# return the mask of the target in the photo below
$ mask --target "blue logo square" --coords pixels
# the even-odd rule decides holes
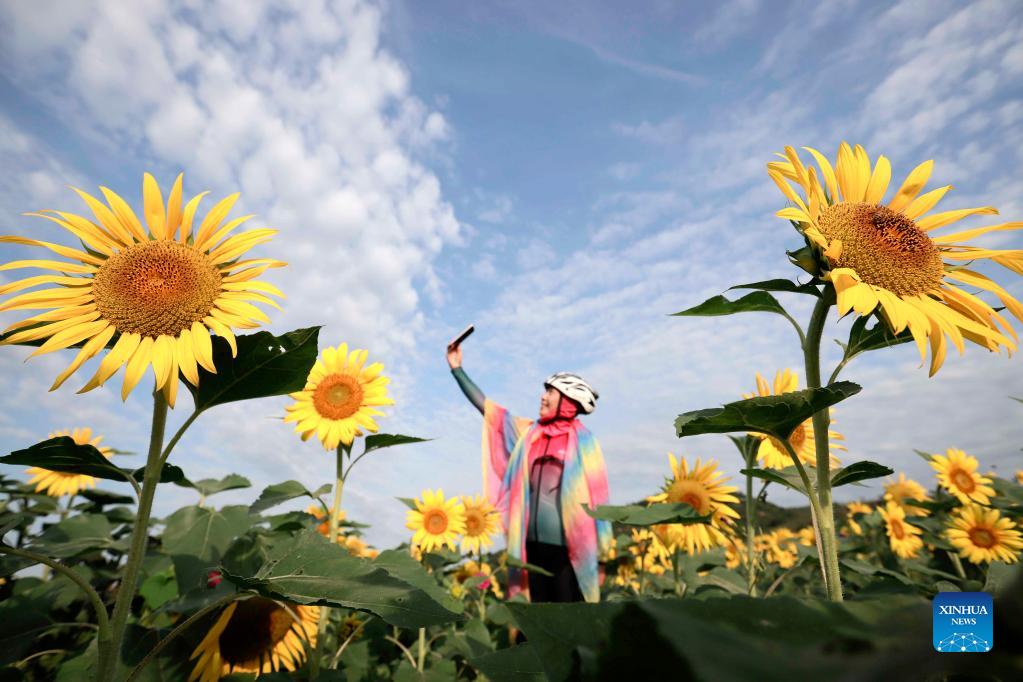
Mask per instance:
[[[933,598],[933,645],[936,651],[947,653],[960,653],[989,652],[993,647],[993,600],[990,594],[983,592],[940,592]]]

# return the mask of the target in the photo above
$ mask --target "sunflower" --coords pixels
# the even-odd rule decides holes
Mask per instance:
[[[758,450],[758,458],[763,466],[770,469],[782,469],[793,465],[792,459],[782,442],[775,438],[759,433],[751,434],[761,440]],[[807,419],[795,429],[788,439],[789,444],[805,465],[816,466],[815,436],[811,419]],[[776,371],[773,389],[759,373],[756,374],[757,393],[742,394],[745,399],[761,396],[779,395],[799,390],[798,375],[790,369]],[[844,435],[829,429],[829,441],[844,441]],[[831,468],[837,467],[840,463],[837,457],[831,456]],[[846,450],[841,444],[833,444],[832,449]]]
[[[656,534],[645,528],[640,529],[634,528],[630,531],[632,543],[629,547],[629,552],[634,555],[636,564],[639,569],[656,575],[664,573],[667,568],[671,567],[673,553],[661,540]]]
[[[446,545],[453,551],[456,547],[456,535],[465,533],[464,508],[457,497],[446,500],[441,489],[434,492],[428,489],[422,491],[422,499],[415,500],[417,510],[408,510],[406,528],[415,531],[411,544],[420,547],[424,553]]]
[[[110,206],[76,188],[97,220],[52,210],[27,214],[56,222],[81,241],[83,250],[23,237],[0,236],[0,242],[43,247],[71,261],[23,260],[4,264],[0,269],[39,268],[53,273],[22,279],[0,287],[0,295],[41,285],[57,286],[21,294],[0,304],[0,311],[38,309],[49,310],[9,326],[3,344],[44,341],[33,356],[82,344],[74,360],[55,380],[50,390],[58,388],[83,364],[113,342],[97,370],[80,393],[104,384],[122,365],[126,368],[121,394],[125,400],[150,366],[170,406],[174,405],[180,372],[193,386],[199,383],[198,366],[215,374],[210,331],[224,338],[237,353],[233,328],[251,329],[270,319],[250,301],[279,307],[268,295],[284,297],[276,287],[253,279],[269,269],[285,263],[267,258],[238,260],[251,247],[269,240],[276,230],[258,229],[228,236],[251,215],[223,222],[239,195],[234,194],[218,202],[193,230],[194,217],[204,193],[193,198],[182,208],[182,175],[177,178],[165,202],[156,180],[147,173],[143,182],[143,212],[146,228],[123,198],[105,187],[100,188]]]
[[[905,513],[901,507],[889,501],[884,508],[879,508],[880,514],[886,524],[886,529],[892,551],[898,556],[907,559],[916,557],[923,545],[920,535],[922,530],[905,522]]]
[[[872,508],[868,505],[858,502],[850,502],[846,507],[846,521],[849,527],[855,535],[863,535],[863,530],[855,518],[858,515],[868,515],[872,512]]]
[[[797,537],[800,545],[808,547],[812,547],[816,545],[816,533],[813,526],[807,526],[797,530]]]
[[[315,433],[327,451],[336,450],[341,442],[350,447],[355,438],[363,435],[362,429],[377,433],[379,427],[371,417],[384,414],[373,407],[393,404],[393,400],[387,397],[388,378],[381,375],[384,366],[379,362],[364,367],[368,354],[366,350],[355,349],[349,353],[347,343],[325,349],[310,372],[304,390],[290,395],[296,402],[286,407],[288,413],[283,421],[296,423],[295,431],[300,434],[304,442]]]
[[[296,670],[306,658],[305,644],[315,648],[320,607],[281,603],[261,596],[244,600],[231,602],[220,614],[213,626],[193,652],[190,659],[198,659],[189,677],[188,681],[213,682],[233,672],[255,673],[257,677],[261,673]]]
[[[462,496],[465,529],[461,543],[461,552],[466,553],[471,551],[479,555],[482,547],[490,547],[493,543],[492,535],[498,531],[499,523],[499,515],[492,505],[481,495],[474,496]]]
[[[1017,527],[1010,519],[1001,518],[999,510],[986,508],[973,504],[968,504],[953,514],[947,535],[951,543],[958,551],[961,556],[976,564],[997,561],[1012,563],[1018,562],[1020,552],[1023,548],[1023,538]]]
[[[798,544],[801,537],[786,527],[781,527],[769,533],[756,537],[755,543],[758,550],[766,555],[766,560],[770,563],[776,563],[782,568],[787,569],[793,567],[798,559]]]
[[[722,529],[727,530],[740,515],[727,504],[740,501],[733,494],[738,488],[724,485],[724,474],[717,470],[717,463],[712,460],[702,465],[698,458],[691,469],[683,456],[679,462],[673,454],[669,453],[669,460],[673,474],[672,478],[666,480],[661,493],[647,498],[648,503],[664,502],[688,504],[701,515],[711,515],[710,523],[680,524],[661,524],[651,528],[666,548],[673,552],[677,549],[683,549],[690,554],[695,554],[716,546],[724,546],[728,540]]]
[[[908,516],[927,516],[930,512],[925,508],[904,503],[904,500],[908,499],[926,502],[930,500],[923,486],[911,479],[907,479],[904,473],[900,472],[897,481],[885,484],[884,500],[892,502],[903,508]]]
[[[312,504],[307,507],[306,512],[312,516],[319,522],[317,526],[317,531],[325,537],[329,537],[329,521],[327,512],[323,510],[322,506],[317,504]],[[339,523],[345,519],[347,513],[343,510],[339,510]]]
[[[1017,483],[1021,485],[1023,485],[1023,470],[1018,470],[1015,474],[1015,478]]]
[[[817,150],[805,148],[816,160],[820,170],[805,167],[792,147],[786,147],[781,161],[768,163],[768,174],[794,206],[777,211],[777,216],[796,222],[808,241],[821,252],[822,278],[834,284],[840,315],[854,310],[862,316],[878,311],[895,334],[909,329],[925,361],[929,341],[931,353],[930,375],[934,375],[944,362],[947,336],[962,354],[964,338],[996,352],[1004,345],[1010,353],[1016,349],[1016,333],[1003,316],[975,295],[964,290],[961,285],[992,292],[1016,318],[1023,321],[1023,305],[990,278],[966,267],[972,261],[990,260],[1023,275],[1023,250],[991,250],[960,243],[990,232],[1023,229],[1023,222],[1010,222],[938,236],[928,234],[973,215],[998,214],[992,206],[938,212],[924,217],[950,189],[949,185],[920,194],[932,172],[933,160],[917,165],[887,204],[882,204],[891,176],[891,164],[883,155],[873,166],[865,149],[858,145],[853,149],[844,141],[840,146],[835,167]],[[788,182],[795,182],[806,197],[805,203]]]
[[[39,467],[30,467],[24,472],[32,477],[28,482],[29,486],[35,484],[35,492],[42,493],[54,497],[60,497],[66,495],[75,495],[81,490],[87,488],[95,488],[96,479],[88,475],[53,471]],[[91,445],[99,450],[99,452],[109,459],[113,453],[111,448],[99,445],[103,436],[93,437],[90,428],[76,428],[70,432],[66,430],[50,433],[47,438],[55,438],[61,436],[70,436],[77,445]]]
[[[726,568],[733,569],[746,564],[748,559],[747,554],[747,548],[744,542],[736,535],[730,535],[726,537],[725,552]]]
[[[957,498],[961,503],[966,504],[973,502],[986,505],[990,502],[990,498],[995,496],[995,490],[991,487],[992,479],[976,473],[979,462],[975,457],[967,455],[964,451],[954,448],[948,448],[947,457],[937,454],[933,455],[931,459],[931,465],[936,471],[939,484]]]

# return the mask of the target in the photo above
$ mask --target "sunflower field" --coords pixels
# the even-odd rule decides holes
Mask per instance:
[[[713,458],[669,455],[663,485],[633,504],[584,509],[591,517],[612,523],[613,540],[600,555],[600,600],[594,603],[531,603],[508,584],[511,571],[545,571],[504,551],[502,514],[474,490],[449,496],[426,481],[408,485],[406,544],[376,549],[365,541],[366,519],[349,518],[343,505],[354,468],[373,466],[387,448],[416,446],[420,437],[380,432],[378,420],[392,403],[383,366],[339,340],[320,341],[318,326],[277,335],[257,330],[284,294],[260,277],[285,263],[252,250],[272,250],[273,229],[238,230],[251,216],[229,218],[236,194],[200,213],[203,194],[186,200],[180,175],[166,195],[150,174],[143,179],[141,210],[105,187],[100,198],[76,189],[90,213],[34,212],[70,232],[66,245],[6,235],[0,241],[51,252],[0,266],[44,271],[0,286],[0,312],[36,311],[3,331],[4,352],[67,353],[69,364],[52,382],[57,391],[90,361],[94,372],[79,391],[97,390],[123,369],[122,399],[152,398],[151,432],[142,469],[118,467],[120,450],[138,446],[81,425],[0,457],[7,468],[0,484],[0,680],[552,680],[601,679],[744,680],[1019,679],[1023,674],[1023,470],[1002,478],[951,442],[943,452],[921,452],[934,478],[916,481],[880,462],[852,459],[831,409],[862,389],[839,376],[855,358],[913,342],[932,376],[940,374],[950,344],[963,355],[968,342],[994,352],[1018,350],[1012,317],[1023,322],[1023,306],[978,266],[1023,275],[1023,252],[966,244],[989,233],[1023,228],[1018,221],[936,235],[965,217],[998,213],[992,206],[931,212],[950,187],[924,192],[933,163],[923,162],[890,194],[890,161],[843,143],[834,162],[810,148],[811,166],[790,146],[766,167],[782,194],[778,215],[796,230],[789,257],[799,277],[738,284],[744,296],[717,296],[675,314],[682,318],[768,312],[790,323],[806,363],[800,371],[784,368],[753,377],[750,392],[723,406],[683,411],[673,424],[677,437],[722,433]],[[249,504],[217,506],[217,494],[252,488],[244,470],[196,481],[174,462],[174,447],[195,420],[216,420],[218,405],[290,395],[282,422],[303,440],[318,441],[336,465],[316,490],[292,480],[253,490]],[[984,591],[994,596],[996,642],[963,642],[984,657],[936,656],[931,640],[931,599],[938,593]],[[850,318],[841,361],[823,381],[820,346],[830,313]],[[196,501],[158,519],[153,500],[171,485],[192,490]],[[879,480],[883,493],[841,506],[833,501],[834,488]],[[775,295],[807,297],[814,309],[804,326]],[[768,492],[782,488],[804,497],[807,506],[785,510],[768,502]],[[174,434],[166,427],[170,408],[189,413]],[[105,491],[100,481],[128,483],[131,495]],[[720,469],[725,461],[741,463],[741,475],[730,478]]]

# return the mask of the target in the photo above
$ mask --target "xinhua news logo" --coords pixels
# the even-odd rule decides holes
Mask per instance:
[[[933,645],[937,651],[945,653],[964,653],[989,652],[993,647],[993,603],[991,594],[983,592],[943,592],[936,595],[933,600]]]

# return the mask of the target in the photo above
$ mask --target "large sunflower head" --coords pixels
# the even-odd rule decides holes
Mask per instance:
[[[201,221],[194,218],[204,192],[183,205],[181,174],[165,200],[155,179],[147,173],[143,182],[143,223],[123,198],[101,186],[107,204],[76,188],[96,219],[58,211],[31,213],[60,225],[82,242],[83,250],[23,237],[0,236],[0,242],[43,247],[68,260],[24,260],[7,263],[0,270],[35,268],[51,273],[19,280],[0,287],[0,296],[42,285],[49,287],[17,295],[0,304],[0,310],[48,310],[9,326],[3,344],[44,341],[32,356],[81,345],[72,363],[56,378],[50,390],[56,389],[83,364],[113,342],[94,375],[80,392],[100,386],[124,365],[126,369],[121,395],[124,400],[151,366],[158,386],[173,407],[180,374],[194,386],[199,382],[198,366],[215,373],[210,332],[223,337],[237,352],[232,328],[250,329],[270,320],[253,302],[280,307],[268,295],[283,296],[275,286],[254,279],[270,268],[285,264],[268,258],[240,260],[249,249],[270,239],[276,230],[257,229],[231,235],[250,215],[224,222],[239,194],[220,200]]]
[[[75,495],[82,489],[95,487],[97,479],[88,475],[59,472],[37,467],[29,467],[25,473],[33,477],[28,481],[28,485],[35,485],[35,492],[44,494],[54,497],[60,497],[66,495]],[[48,438],[53,438],[61,436],[70,436],[77,445],[91,445],[99,450],[103,455],[109,459],[113,453],[111,448],[99,445],[103,436],[93,436],[90,428],[77,428],[70,431],[64,430],[48,434]]]
[[[673,477],[667,478],[661,492],[648,498],[648,502],[686,503],[702,515],[711,515],[711,523],[681,524],[664,524],[653,527],[653,531],[664,546],[671,550],[683,549],[690,554],[695,554],[727,543],[727,535],[720,529],[727,529],[740,515],[728,504],[737,504],[740,500],[733,494],[737,487],[725,485],[726,479],[723,473],[717,470],[717,463],[712,460],[703,465],[698,458],[691,468],[685,458],[677,460],[673,454],[668,454]]]
[[[1015,351],[1017,335],[1006,319],[988,304],[961,286],[992,292],[1016,318],[1023,321],[1023,305],[990,278],[966,267],[972,261],[990,260],[1023,275],[1023,250],[995,250],[967,245],[963,242],[990,232],[1023,229],[1023,222],[1005,223],[936,236],[932,232],[970,216],[998,214],[990,205],[928,214],[952,186],[945,186],[921,194],[934,166],[929,160],[916,167],[886,204],[882,203],[891,179],[891,164],[883,155],[873,164],[864,148],[841,143],[835,167],[817,150],[805,148],[816,160],[818,168],[804,166],[795,149],[787,146],[781,160],[766,164],[770,176],[793,205],[777,212],[778,216],[794,222],[819,254],[823,279],[833,283],[841,315],[854,310],[864,316],[877,311],[896,334],[909,328],[924,361],[929,343],[931,352],[930,375],[936,373],[944,361],[947,336],[962,354],[965,339],[996,351],[1003,347]],[[795,183],[801,195],[789,184]]]
[[[976,564],[1000,561],[1007,563],[1014,563],[1019,560],[1021,550],[1023,550],[1023,537],[1015,524],[1009,519],[1000,517],[1000,511],[973,504],[967,504],[956,511],[952,516],[947,535],[951,543],[959,552],[961,556]]]
[[[380,429],[372,417],[383,415],[374,407],[393,404],[393,400],[387,397],[388,378],[382,375],[383,366],[380,362],[365,366],[368,354],[367,350],[353,349],[350,353],[346,343],[325,349],[311,370],[304,390],[290,395],[296,402],[286,407],[287,414],[284,421],[296,423],[295,430],[305,441],[315,433],[327,451],[336,450],[342,443],[350,447],[355,438],[363,435],[362,428],[374,433]]]
[[[884,508],[879,508],[880,515],[886,524],[886,529],[892,551],[898,556],[906,559],[916,557],[923,545],[920,529],[906,522],[905,513],[901,507],[889,501]]]
[[[316,644],[320,607],[278,602],[260,596],[230,603],[220,614],[212,627],[191,655],[190,659],[197,659],[188,682],[215,682],[224,676],[237,672],[260,674],[281,671],[292,671],[301,666],[306,657],[306,644],[312,649]]]
[[[408,510],[406,527],[414,532],[412,543],[423,551],[428,552],[446,545],[450,549],[455,551],[457,535],[465,533],[464,507],[456,496],[446,500],[441,489],[434,492],[426,488],[422,493],[422,498],[415,500],[416,510]]]
[[[760,433],[751,434],[761,440],[758,450],[758,459],[764,468],[783,469],[794,464],[783,443],[777,439]],[[758,372],[756,376],[757,392],[743,394],[744,399],[782,394],[799,390],[798,374],[791,369],[777,370],[772,387]],[[816,441],[811,419],[808,419],[796,428],[787,440],[799,457],[802,463],[809,466],[816,466]],[[829,441],[841,441],[845,438],[841,433],[829,429]],[[830,462],[832,469],[840,464],[840,460],[832,454]],[[830,447],[834,450],[846,450],[840,443],[833,443]]]
[[[493,543],[492,535],[498,531],[499,525],[499,514],[491,504],[481,494],[474,497],[462,496],[465,529],[460,549],[464,553],[473,552],[478,555],[481,551],[481,547],[490,547]]]
[[[907,516],[927,516],[930,512],[925,508],[907,504],[904,500],[925,501],[931,501],[922,485],[911,479],[907,479],[904,473],[900,472],[896,481],[886,484],[884,498],[885,502],[892,502],[903,508]]]
[[[949,448],[946,456],[936,454],[931,457],[931,465],[935,470],[939,484],[964,504],[975,503],[985,505],[990,502],[990,498],[995,496],[995,489],[991,487],[992,479],[977,473],[979,463],[977,459],[956,448]]]

